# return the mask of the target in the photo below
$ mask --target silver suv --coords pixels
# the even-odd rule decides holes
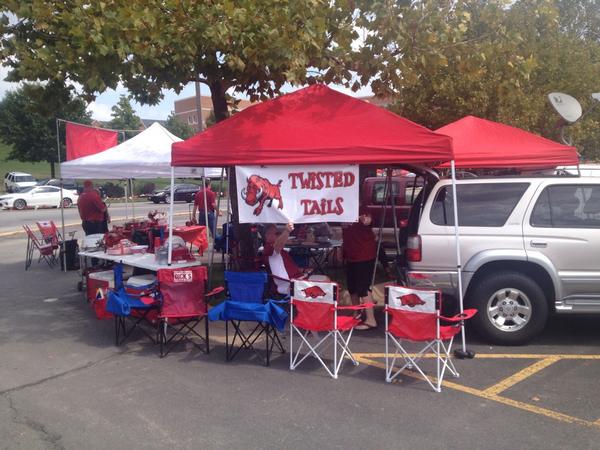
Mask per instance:
[[[482,336],[497,344],[523,344],[542,331],[550,313],[600,313],[600,177],[566,177],[520,178],[482,178],[457,181],[457,188],[461,259],[465,305],[480,310],[474,319],[474,324]],[[446,295],[458,298],[451,180],[441,180],[431,188],[425,190],[411,214],[405,252],[408,265],[406,276],[409,285],[440,288]]]

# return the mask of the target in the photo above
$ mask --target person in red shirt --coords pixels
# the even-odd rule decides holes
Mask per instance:
[[[194,205],[192,215],[192,222],[202,225],[206,225],[205,216],[205,209],[207,209],[208,223],[208,227],[213,238],[217,235],[215,234],[216,220],[215,214],[216,208],[216,195],[211,189],[211,181],[207,178],[205,181],[205,188],[198,191],[195,195]],[[205,192],[206,194],[206,198],[207,208],[205,206],[204,202]],[[198,210],[198,220],[196,220],[196,213]]]
[[[89,179],[84,182],[84,187],[83,191],[79,197],[77,204],[80,217],[82,221],[82,227],[86,235],[95,234],[104,232],[106,217],[107,219],[107,208],[102,200],[98,191],[94,189],[93,184]]]
[[[371,282],[376,256],[377,249],[375,236],[371,227],[372,218],[366,210],[361,209],[361,213],[357,222],[342,228],[343,241],[343,250],[346,261],[347,269],[347,284],[351,297],[353,305],[372,302],[370,295]],[[377,327],[373,308],[369,308],[364,310],[365,317],[363,323],[356,327],[357,330],[367,330]]]

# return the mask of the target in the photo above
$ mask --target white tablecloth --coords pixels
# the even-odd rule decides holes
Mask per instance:
[[[80,256],[118,262],[122,263],[122,264],[154,271],[167,268],[182,268],[202,265],[202,263],[199,259],[189,262],[188,261],[173,263],[170,266],[157,264],[155,260],[155,255],[150,253],[143,254],[123,255],[109,255],[102,251],[91,252],[89,251],[84,251],[79,253]]]

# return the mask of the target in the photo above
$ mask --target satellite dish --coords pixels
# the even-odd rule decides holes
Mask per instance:
[[[555,92],[548,94],[549,101],[562,118],[568,122],[573,123],[577,121],[582,115],[582,108],[579,102],[573,97],[567,94]]]

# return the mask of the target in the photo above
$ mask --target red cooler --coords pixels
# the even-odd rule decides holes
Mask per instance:
[[[93,308],[97,318],[100,319],[110,319],[114,316],[106,310],[106,297],[108,288],[114,288],[114,275],[112,270],[107,271],[93,272],[87,275],[87,298]]]

